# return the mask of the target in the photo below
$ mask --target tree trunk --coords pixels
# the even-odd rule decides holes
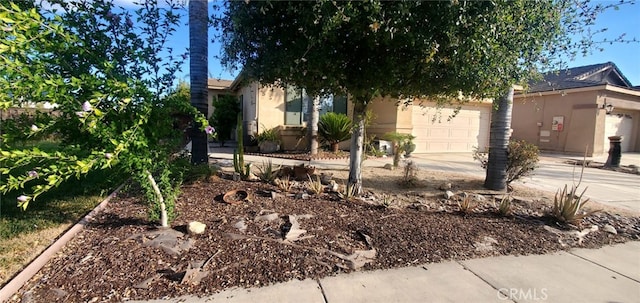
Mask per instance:
[[[208,9],[207,0],[191,0],[189,3],[189,41],[190,63],[190,99],[191,105],[197,108],[200,112],[206,116],[208,115],[208,106],[207,102],[208,96],[207,88],[208,72]],[[191,160],[192,164],[205,163],[208,161],[208,149],[207,136],[194,121],[190,132],[192,145],[191,156]]]
[[[510,87],[505,96],[500,97],[494,105],[491,118],[490,143],[488,162],[484,187],[493,190],[497,190],[501,191],[507,189],[507,176],[506,172],[508,157],[508,144],[510,136],[511,121],[513,102],[514,89]]]
[[[168,216],[166,210],[166,205],[164,201],[162,193],[150,172],[146,171],[145,171],[148,180],[152,186],[152,187],[154,191],[155,192],[160,204],[161,215],[160,224],[161,222],[161,227],[168,227]]]
[[[359,195],[362,190],[362,169],[363,148],[365,124],[364,117],[366,110],[366,103],[356,99],[354,106],[353,119],[353,133],[351,138],[350,157],[350,164],[348,186],[353,195]]]
[[[308,97],[308,110],[307,133],[309,140],[309,147],[311,155],[316,155],[318,152],[318,133],[319,111],[319,105],[320,97],[316,96],[313,98]]]

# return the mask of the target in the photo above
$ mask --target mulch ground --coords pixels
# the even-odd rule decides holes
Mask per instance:
[[[117,302],[130,299],[149,299],[179,296],[189,294],[203,296],[231,287],[257,287],[294,279],[317,278],[358,270],[371,270],[500,255],[543,254],[576,246],[594,247],[636,239],[640,233],[640,220],[600,213],[588,221],[599,225],[612,224],[621,231],[616,235],[600,230],[589,233],[579,244],[569,231],[563,230],[547,217],[516,203],[514,216],[504,217],[496,215],[492,205],[484,204],[471,213],[465,215],[457,211],[457,203],[419,195],[410,196],[414,200],[405,207],[387,207],[378,199],[345,201],[332,192],[315,195],[303,194],[303,188],[297,186],[289,193],[279,192],[275,186],[257,182],[236,182],[217,177],[185,186],[176,206],[178,215],[169,231],[158,230],[146,219],[146,206],[131,194],[122,194],[111,202],[109,207],[81,232],[24,287],[11,302]],[[223,203],[220,196],[230,190],[246,190],[248,199],[238,204]],[[205,232],[200,235],[188,235],[186,225],[193,220],[207,224]],[[368,197],[380,197],[381,193],[367,192]]]

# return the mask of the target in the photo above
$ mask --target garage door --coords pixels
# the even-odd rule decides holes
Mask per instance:
[[[414,106],[412,118],[413,120],[413,130],[412,134],[416,137],[415,141],[417,153],[447,152],[471,152],[474,147],[478,147],[482,150],[487,149],[489,144],[489,137],[491,106],[482,107],[464,106],[455,117],[449,118],[455,111],[451,108],[445,108],[439,109],[428,107],[423,108],[419,106]]]
[[[618,113],[618,114],[615,113],[606,115],[605,122],[605,127],[604,148],[605,153],[609,151],[610,145],[608,138],[610,136],[622,136],[623,138],[621,146],[621,151],[624,152],[632,151],[631,146],[632,141],[633,123],[632,116],[625,114]]]

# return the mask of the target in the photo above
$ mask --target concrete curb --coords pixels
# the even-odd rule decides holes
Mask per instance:
[[[63,248],[66,243],[70,240],[90,222],[96,214],[103,210],[107,207],[108,203],[122,188],[125,184],[123,183],[118,187],[95,208],[69,229],[57,240],[53,243],[12,279],[0,290],[0,302],[6,302],[29,280],[58,252]]]

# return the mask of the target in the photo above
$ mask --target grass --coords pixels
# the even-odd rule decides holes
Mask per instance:
[[[127,177],[112,170],[101,170],[92,172],[78,180],[73,178],[62,184],[61,186],[39,196],[37,200],[31,202],[28,209],[24,211],[17,207],[17,196],[23,194],[22,190],[0,195],[0,250],[0,285],[4,284],[13,274],[43,250],[68,227],[94,208],[112,190],[126,179]],[[39,143],[26,143],[18,148],[29,148],[37,146],[40,150],[53,151],[59,146],[53,141],[43,141]]]

